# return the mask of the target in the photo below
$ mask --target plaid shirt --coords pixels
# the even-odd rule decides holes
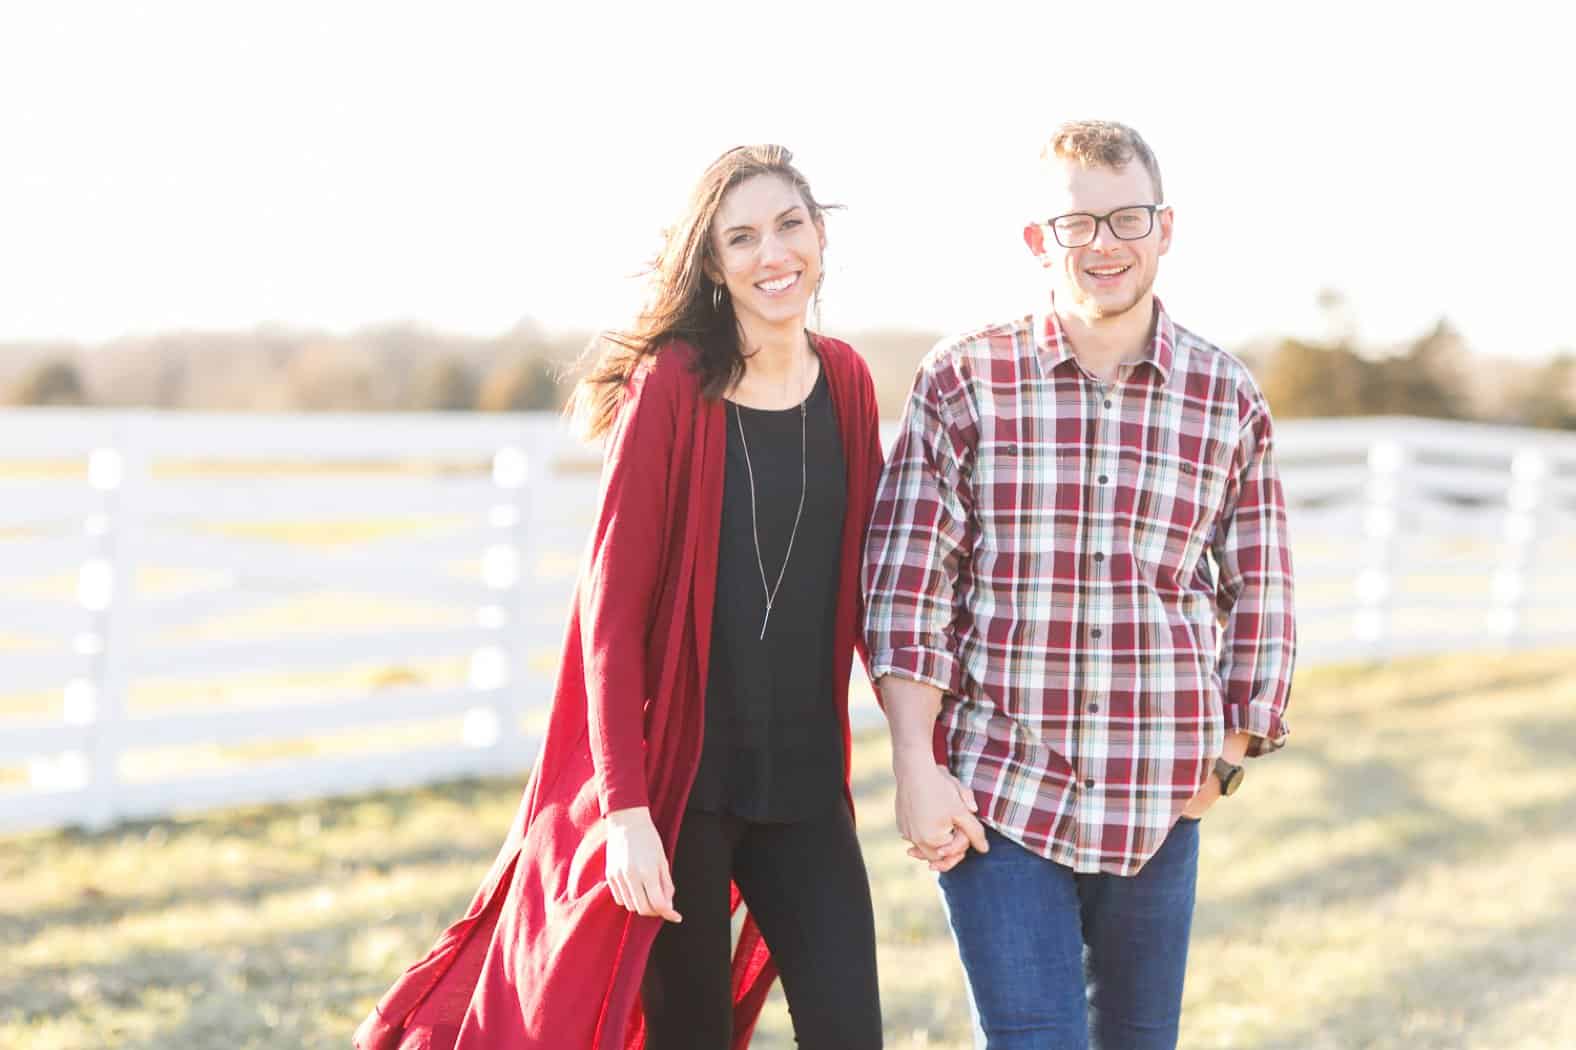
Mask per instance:
[[[1156,300],[1155,334],[1147,356],[1105,385],[1080,366],[1053,313],[999,325],[938,346],[923,360],[881,485],[867,543],[867,632],[873,677],[891,674],[935,685],[944,692],[939,720],[953,773],[974,792],[982,819],[1009,838],[1078,872],[1135,873],[1157,851],[1185,804],[1209,775],[1229,730],[1253,733],[1249,755],[1281,746],[1295,645],[1291,565],[1268,407],[1244,365],[1174,323]]]

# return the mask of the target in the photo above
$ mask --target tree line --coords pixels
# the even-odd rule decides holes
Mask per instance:
[[[159,334],[92,346],[28,343],[0,344],[0,400],[11,404],[128,407],[213,411],[553,411],[561,408],[584,361],[591,333],[554,331],[528,321],[496,337],[466,337],[411,323],[374,326],[345,335],[267,325],[247,332]],[[1343,316],[1343,302],[1331,295],[1326,302],[1330,333],[1321,339],[1282,338],[1235,349],[1259,380],[1278,418],[1405,415],[1576,429],[1576,354],[1567,351],[1541,361],[1490,357],[1473,351],[1444,320],[1397,347],[1364,346]],[[849,340],[870,361],[883,416],[899,415],[918,363],[940,334],[916,330],[880,329],[833,333]]]

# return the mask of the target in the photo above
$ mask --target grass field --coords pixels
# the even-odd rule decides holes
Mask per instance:
[[[1252,765],[1244,792],[1207,816],[1182,1044],[1189,1048],[1550,1050],[1576,1045],[1576,716],[1576,663],[1569,652],[1444,659],[1302,673],[1294,695],[1290,747]],[[518,800],[519,780],[464,783],[124,826],[106,833],[51,832],[0,838],[0,1040],[6,1050],[341,1048],[366,1008],[461,908],[485,870]],[[968,1021],[959,971],[930,877],[904,855],[893,831],[885,738],[875,733],[858,741],[855,773],[863,836],[878,909],[883,994],[889,1047],[967,1047]],[[791,1046],[781,1002],[773,1000],[755,1046]]]

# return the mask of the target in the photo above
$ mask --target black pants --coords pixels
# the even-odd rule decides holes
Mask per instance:
[[[648,1050],[727,1050],[732,1032],[730,969],[732,942],[729,903],[730,880],[737,882],[748,910],[756,920],[778,967],[798,1046],[810,1050],[874,1050],[882,1045],[873,917],[868,880],[849,813],[840,799],[826,817],[786,824],[750,823],[731,816],[689,811],[681,827],[674,860],[675,909],[684,917],[681,924],[664,924],[653,945],[642,988]]]

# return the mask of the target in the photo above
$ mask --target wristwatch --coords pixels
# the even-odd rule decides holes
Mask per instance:
[[[1230,796],[1238,790],[1244,777],[1245,772],[1243,766],[1230,763],[1223,758],[1217,758],[1213,767],[1213,774],[1218,779],[1222,796]]]

